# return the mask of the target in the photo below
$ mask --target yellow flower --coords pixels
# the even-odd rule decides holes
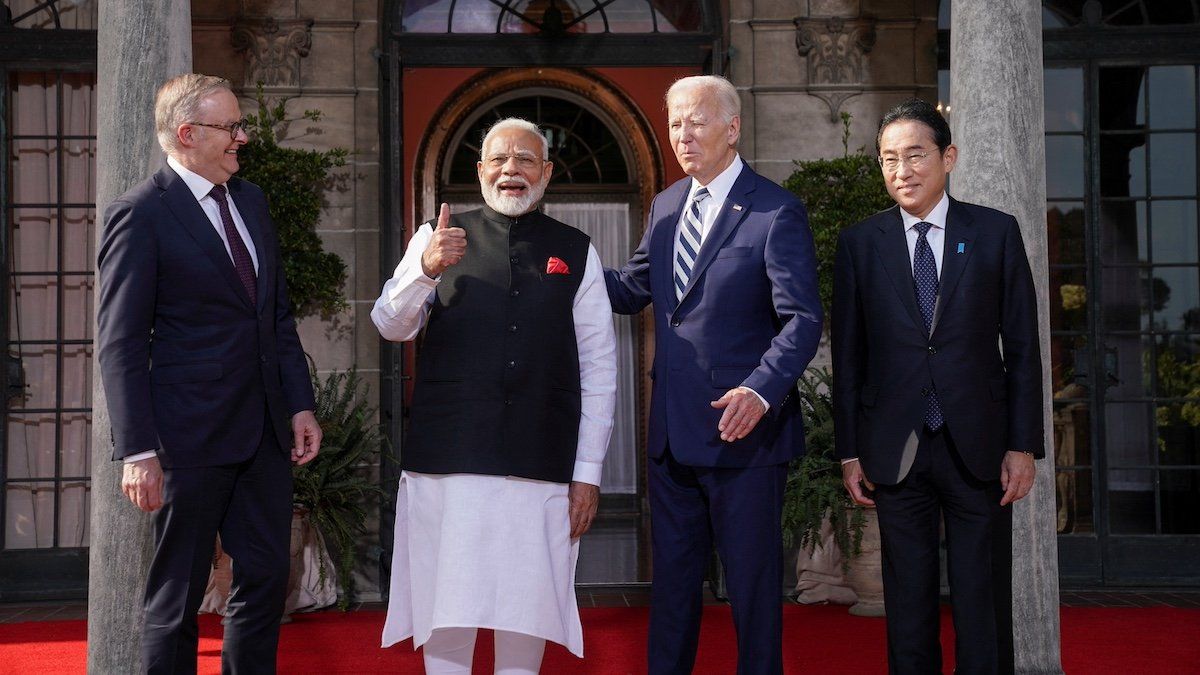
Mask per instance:
[[[1082,309],[1086,306],[1087,296],[1086,286],[1078,284],[1064,284],[1060,286],[1059,291],[1062,301],[1062,306],[1064,310],[1069,310]]]

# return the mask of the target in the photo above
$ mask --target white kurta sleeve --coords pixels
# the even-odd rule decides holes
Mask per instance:
[[[590,244],[584,276],[574,300],[573,315],[580,367],[581,401],[581,412],[573,480],[600,486],[603,463],[613,425],[616,394],[616,339],[611,308],[602,274],[602,265],[596,250]]]
[[[402,259],[395,269],[393,276],[387,281],[371,312],[371,318],[382,336],[389,341],[400,342],[413,339],[424,326],[438,281],[425,276],[421,264],[421,258],[432,237],[432,225],[424,224],[419,228],[410,241]]]

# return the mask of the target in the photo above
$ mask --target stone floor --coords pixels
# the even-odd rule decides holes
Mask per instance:
[[[1150,607],[1161,606],[1200,609],[1200,590],[1156,590],[1134,589],[1130,590],[1075,590],[1063,591],[1060,597],[1062,605],[1077,607]],[[70,620],[86,619],[87,608],[85,602],[0,603],[0,624],[31,621]],[[625,607],[645,606],[649,604],[650,594],[648,585],[606,587],[596,586],[579,587],[578,593],[580,607]],[[384,608],[383,603],[359,603],[354,609],[379,610]],[[721,602],[706,591],[706,603],[713,604]]]

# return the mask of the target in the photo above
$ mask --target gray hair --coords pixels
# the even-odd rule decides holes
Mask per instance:
[[[668,105],[673,96],[698,90],[706,91],[711,93],[726,122],[731,122],[734,117],[740,116],[741,106],[741,100],[735,87],[724,77],[713,75],[701,75],[685,77],[675,81],[667,91],[665,97],[665,101]]]
[[[489,127],[483,138],[480,151],[482,161],[484,159],[483,154],[494,134],[510,129],[517,129],[531,133],[538,138],[542,146],[542,161],[548,161],[549,141],[538,126],[522,118],[511,117],[499,120]]]
[[[202,103],[206,98],[220,90],[232,91],[231,83],[224,78],[193,73],[187,73],[170,79],[160,87],[156,95],[154,108],[156,135],[159,143],[164,152],[170,154],[179,150],[177,132],[179,125],[194,121]]]

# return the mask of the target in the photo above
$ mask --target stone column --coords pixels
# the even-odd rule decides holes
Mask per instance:
[[[104,0],[98,9],[97,133],[98,137],[97,180],[97,213],[102,215],[107,204],[158,168],[163,158],[154,134],[153,99],[159,85],[170,77],[191,70],[192,49],[190,0]],[[88,614],[88,673],[141,672],[142,597],[150,555],[150,518],[135,508],[120,491],[122,464],[112,461],[111,427],[97,362],[94,367],[93,386],[92,472]],[[101,228],[97,227],[97,250]]]
[[[959,162],[951,178],[951,192],[959,199],[993,207],[1014,215],[1020,223],[1037,290],[1043,373],[1046,459],[1038,461],[1035,485],[1029,496],[1017,503],[1014,511],[1013,608],[1016,673],[1062,673],[1059,642],[1059,606],[1053,448],[1050,397],[1050,369],[1043,88],[1041,6],[1039,0],[993,0],[989,2],[955,2],[952,10],[950,119],[954,140],[959,149]]]

